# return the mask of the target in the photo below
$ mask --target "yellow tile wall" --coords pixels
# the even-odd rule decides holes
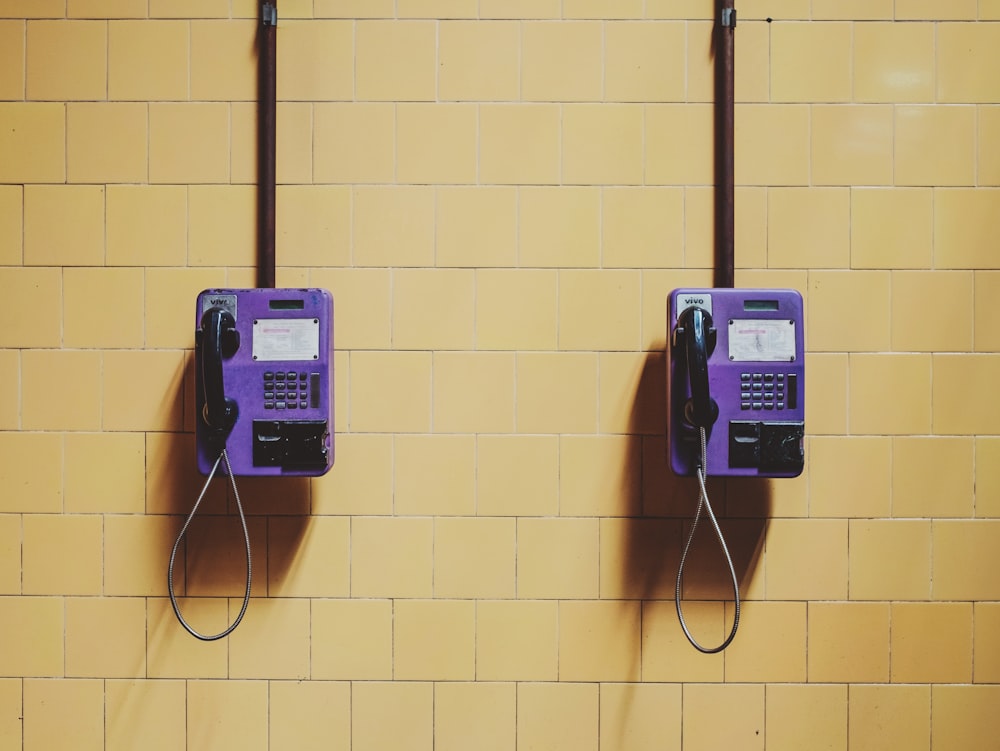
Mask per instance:
[[[712,751],[727,747],[761,751],[992,748],[1000,728],[1000,399],[1000,263],[995,236],[1000,207],[1000,3],[994,0],[739,0],[736,36],[736,265],[739,284],[796,287],[806,296],[807,468],[797,481],[710,483],[746,597],[738,637],[723,655],[700,655],[683,638],[672,602],[678,559],[697,493],[692,481],[671,476],[665,458],[665,300],[673,287],[711,284],[713,237],[714,1],[698,0],[282,0],[278,30],[277,281],[330,288],[336,297],[336,466],[311,482],[242,482],[254,555],[253,599],[243,625],[225,642],[199,643],[180,629],[166,596],[166,558],[203,481],[194,467],[193,297],[205,287],[253,285],[256,230],[256,2],[252,0],[0,0],[0,623],[0,747],[26,750],[229,749]],[[243,565],[235,506],[222,487],[212,487],[174,572],[184,611],[204,631],[223,629],[240,608]],[[735,613],[713,537],[700,530],[685,583],[687,623],[704,641],[721,641]]]

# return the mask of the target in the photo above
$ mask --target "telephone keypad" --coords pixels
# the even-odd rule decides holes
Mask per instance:
[[[320,374],[315,372],[303,371],[272,372],[267,370],[263,375],[263,393],[265,409],[301,409],[318,408],[320,404],[319,396]]]
[[[786,397],[786,373],[742,372],[740,376],[740,404],[741,410],[763,410],[767,411],[784,410],[788,401]]]

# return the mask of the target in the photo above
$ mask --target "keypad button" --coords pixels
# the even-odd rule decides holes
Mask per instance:
[[[274,398],[274,392],[265,392],[264,395],[264,399],[267,400],[273,400]]]
[[[763,404],[760,402],[753,402],[751,407],[755,410],[759,410],[763,409]]]
[[[284,381],[285,379],[285,375],[283,372],[279,372],[275,374],[275,376],[276,380],[280,381]]]
[[[296,409],[297,407],[297,402],[293,401],[289,401],[286,403],[287,409]]]
[[[263,377],[265,381],[273,381],[275,377],[274,373],[270,371],[266,371],[265,373],[264,371]]]
[[[265,409],[273,409],[275,408],[275,404],[276,403],[268,401],[270,402],[265,402],[264,405]]]
[[[740,377],[741,381],[745,382],[749,382],[751,379],[751,374],[749,373],[741,373]]]
[[[280,401],[276,403],[276,407],[278,410],[282,410],[286,409],[286,403],[282,401]]]

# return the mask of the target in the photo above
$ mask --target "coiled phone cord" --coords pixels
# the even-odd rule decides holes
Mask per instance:
[[[212,468],[195,504],[182,527],[174,544],[170,557],[167,575],[169,597],[177,619],[190,634],[203,641],[215,641],[227,636],[237,627],[243,618],[248,606],[251,592],[251,558],[250,539],[245,516],[227,452],[224,447]],[[246,562],[246,589],[241,609],[234,622],[223,631],[214,635],[204,635],[195,630],[182,616],[174,591],[173,578],[174,561],[180,544],[199,507],[220,464],[224,460],[234,494],[245,542]]]
[[[691,644],[702,653],[713,654],[723,651],[731,642],[735,636],[740,618],[740,598],[738,581],[729,551],[723,535],[710,503],[706,487],[707,441],[705,428],[700,428],[700,461],[696,469],[700,492],[698,505],[681,556],[677,575],[675,591],[675,604],[679,622],[686,637]],[[735,604],[735,612],[731,631],[723,643],[715,647],[707,648],[698,643],[691,634],[683,617],[681,601],[682,580],[685,564],[703,508],[711,522],[728,566],[732,581]]]

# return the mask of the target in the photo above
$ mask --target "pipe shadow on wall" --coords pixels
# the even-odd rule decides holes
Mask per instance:
[[[670,469],[667,454],[666,354],[663,346],[654,344],[642,365],[633,400],[629,428],[630,435],[642,442],[640,483],[625,483],[621,524],[621,565],[617,593],[625,601],[642,601],[642,637],[635,653],[632,673],[645,681],[676,682],[699,679],[690,667],[698,661],[717,659],[701,655],[684,638],[677,619],[673,600],[680,557],[697,506],[699,492],[696,478],[676,477]],[[742,597],[753,596],[760,584],[755,584],[772,506],[769,480],[752,478],[710,478],[706,487],[732,558]],[[711,525],[703,512],[686,561],[682,589],[685,618],[694,638],[707,647],[721,644],[731,628],[733,594],[730,573]]]

